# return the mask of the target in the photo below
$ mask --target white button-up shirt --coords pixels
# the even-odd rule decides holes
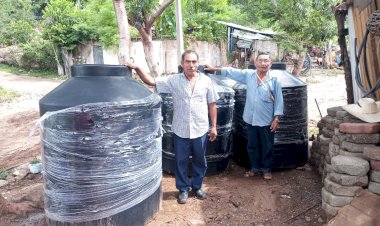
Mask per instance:
[[[172,131],[179,137],[192,139],[197,138],[207,133],[209,129],[208,104],[211,103],[216,102],[219,98],[218,94],[210,78],[203,74],[199,73],[196,79],[194,89],[192,92],[190,82],[183,73],[157,78],[156,81],[156,89],[158,93],[171,93],[173,98],[173,114]]]

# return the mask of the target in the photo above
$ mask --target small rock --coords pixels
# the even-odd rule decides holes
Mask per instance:
[[[291,197],[290,196],[286,194],[284,194],[280,195],[281,198],[285,198],[290,199]]]
[[[305,220],[308,222],[312,221],[310,220],[312,219],[308,216],[305,216]]]
[[[2,187],[8,184],[9,183],[5,180],[0,180],[0,187]]]
[[[190,221],[192,225],[205,225],[206,224],[205,221],[196,219],[191,219]]]
[[[325,221],[320,217],[319,216],[318,221],[319,223],[323,223]]]

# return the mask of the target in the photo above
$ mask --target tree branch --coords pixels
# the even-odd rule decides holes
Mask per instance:
[[[156,11],[157,12],[154,12],[149,20],[146,24],[146,28],[151,27],[152,27],[154,23],[157,19],[169,6],[174,0],[168,0],[162,4]]]

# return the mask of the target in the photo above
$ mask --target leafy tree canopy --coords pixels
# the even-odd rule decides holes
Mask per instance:
[[[222,39],[226,38],[226,27],[215,22],[219,20],[237,23],[244,25],[248,25],[248,17],[238,8],[233,5],[228,4],[227,0],[181,0],[183,15],[183,27],[185,38],[189,40],[193,39],[198,40],[202,40],[212,42],[218,42]],[[174,38],[176,30],[175,5],[173,4],[164,13],[157,23],[155,28],[155,38]]]
[[[296,48],[296,46],[311,45],[319,45],[324,43],[328,40],[333,38],[336,34],[336,24],[332,10],[332,6],[339,1],[337,0],[261,0],[230,0],[230,3],[238,5],[240,9],[246,12],[250,19],[258,29],[267,29],[269,28],[282,34],[279,41],[286,40],[281,42],[286,46]]]
[[[31,0],[5,0],[1,2],[0,13],[0,44],[7,45],[22,43],[27,41],[32,33],[33,29],[34,19],[32,4]]]

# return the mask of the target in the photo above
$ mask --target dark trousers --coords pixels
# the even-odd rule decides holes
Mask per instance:
[[[272,171],[274,150],[274,133],[270,131],[270,126],[266,126],[262,127],[258,126],[253,126],[248,124],[248,140],[247,149],[252,171],[256,173],[263,172],[263,173]]]
[[[207,168],[207,163],[205,155],[206,150],[207,138],[207,133],[202,136],[198,138],[191,139],[187,138],[182,138],[173,133],[173,139],[175,155],[176,169],[175,175],[176,183],[176,188],[180,191],[187,191],[191,188],[197,190],[201,188],[203,181]],[[192,174],[191,181],[188,175],[188,167],[190,156],[192,156]]]

